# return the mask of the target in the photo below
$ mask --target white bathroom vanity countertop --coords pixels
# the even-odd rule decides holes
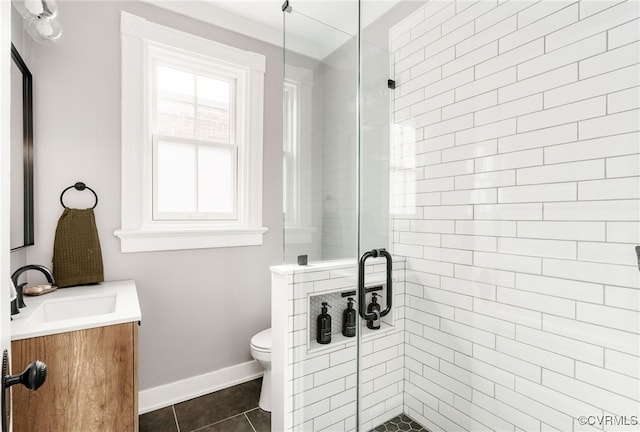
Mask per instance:
[[[135,281],[131,280],[101,282],[100,284],[60,288],[53,292],[39,296],[24,296],[27,307],[20,309],[20,313],[12,316],[11,327],[11,339],[16,340],[124,323],[142,320]]]

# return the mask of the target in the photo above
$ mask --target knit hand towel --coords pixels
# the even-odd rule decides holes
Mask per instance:
[[[101,249],[95,221],[93,209],[75,209],[65,208],[58,222],[55,234],[53,258],[53,274],[55,282],[58,287],[63,287],[100,282],[104,281]]]

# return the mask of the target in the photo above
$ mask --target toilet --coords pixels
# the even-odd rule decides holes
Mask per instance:
[[[259,407],[263,410],[269,412],[271,411],[271,352],[272,346],[271,327],[258,333],[251,338],[250,349],[252,357],[264,368],[264,373],[259,402]]]

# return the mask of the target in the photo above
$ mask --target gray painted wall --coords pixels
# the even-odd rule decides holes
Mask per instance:
[[[282,263],[281,132],[281,106],[282,54],[280,48],[139,2],[63,1],[59,3],[59,12],[64,31],[64,42],[53,47],[34,44],[30,64],[34,76],[36,245],[28,249],[28,262],[51,265],[55,227],[62,210],[59,201],[60,191],[78,181],[83,181],[97,192],[101,201],[95,211],[107,280],[134,279],[137,284],[143,319],[139,334],[140,386],[142,390],[220,369],[251,360],[249,348],[250,338],[259,331],[270,326],[270,265]],[[263,224],[269,228],[262,246],[162,252],[121,254],[119,240],[112,233],[120,227],[120,49],[119,23],[121,9],[136,14],[152,21],[226,44],[264,54],[267,59],[265,82]]]

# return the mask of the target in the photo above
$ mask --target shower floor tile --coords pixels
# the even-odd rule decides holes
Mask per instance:
[[[375,428],[372,432],[394,432],[398,431],[415,432],[429,432],[429,430],[423,427],[419,424],[407,416],[403,414],[386,422],[386,423]]]

